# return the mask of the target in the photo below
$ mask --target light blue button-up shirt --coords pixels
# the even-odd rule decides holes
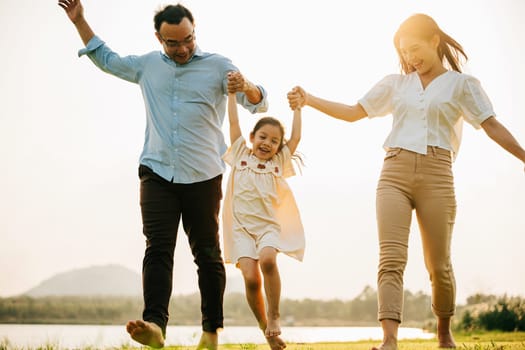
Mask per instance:
[[[120,56],[114,52],[98,37],[94,36],[84,49],[79,50],[79,56],[86,54],[101,70],[133,83],[137,83],[141,87],[146,109],[146,125],[144,146],[139,163],[151,168],[154,172],[169,181],[176,183],[194,183],[211,179],[224,172],[225,166],[221,158],[226,149],[222,127],[225,115],[227,96],[227,72],[238,71],[237,67],[227,58],[218,54],[206,53],[197,48],[191,60],[184,64],[177,64],[162,52],[156,51],[140,56]],[[250,103],[243,93],[237,93],[237,102],[253,113],[267,111],[267,93],[262,87],[258,86],[263,96],[261,102],[255,105]]]

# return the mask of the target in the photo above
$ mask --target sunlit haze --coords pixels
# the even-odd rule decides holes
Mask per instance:
[[[118,264],[140,272],[144,248],[139,205],[138,160],[144,140],[145,112],[139,87],[99,71],[87,57],[76,57],[82,43],[75,29],[56,1],[6,0],[0,1],[0,102],[0,138],[3,167],[0,178],[0,297],[18,295],[59,272],[96,265]],[[525,145],[525,39],[525,2],[519,0],[415,1],[404,0],[348,1],[333,0],[249,1],[187,0],[182,2],[195,14],[197,43],[203,51],[222,53],[233,61],[251,81],[264,85],[269,93],[270,108],[267,114],[280,118],[289,130],[292,117],[285,94],[297,84],[315,95],[352,104],[385,75],[400,72],[392,38],[399,24],[410,15],[421,11],[434,17],[442,29],[462,44],[470,58],[464,71],[478,78],[492,101],[499,120]],[[352,124],[338,121],[307,107],[303,111],[303,137],[298,147],[306,163],[301,174],[289,180],[301,211],[307,242],[304,263],[279,255],[283,298],[353,299],[368,285],[375,288],[378,253],[375,214],[375,191],[383,157],[382,145],[391,125],[391,117],[367,119]],[[458,210],[452,246],[452,256],[457,282],[458,303],[474,293],[521,295],[525,293],[523,251],[525,244],[525,176],[522,164],[489,139],[485,133],[465,123],[462,147],[454,165]],[[84,0],[85,15],[95,32],[121,55],[140,54],[162,49],[154,35],[153,14],[166,1]],[[430,293],[430,284],[424,267],[419,232],[414,217],[404,286],[409,290]],[[174,295],[197,292],[196,273],[185,235],[181,230],[176,251]],[[241,126],[246,133],[257,118],[240,107]],[[240,272],[228,264],[228,278],[240,279]]]

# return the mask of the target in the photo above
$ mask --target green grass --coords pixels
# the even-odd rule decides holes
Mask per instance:
[[[491,333],[459,334],[455,335],[456,344],[458,350],[521,350],[525,349],[525,332],[506,333],[498,332],[489,332]],[[333,343],[288,343],[286,350],[341,350],[345,349],[354,350],[368,350],[373,346],[379,345],[379,341],[357,341],[355,342]],[[437,339],[421,340],[415,340],[401,340],[399,343],[399,350],[438,350]],[[220,346],[220,349],[229,350],[269,350],[267,344],[227,344]],[[194,347],[165,347],[169,350],[194,350]]]
[[[458,350],[521,350],[525,349],[525,332],[514,332],[510,333],[496,332],[488,332],[486,333],[475,333],[471,334],[461,333],[456,333],[455,338]],[[354,350],[368,350],[373,346],[378,346],[378,341],[369,341],[364,341],[333,343],[288,343],[286,350],[341,350],[345,349]],[[401,340],[399,343],[399,350],[438,350],[436,339],[422,340]],[[226,344],[220,345],[220,349],[227,350],[267,350],[270,348],[265,344]],[[0,350],[64,350],[52,344],[43,344],[42,346],[30,349],[28,348],[15,348],[10,346],[7,341],[0,341]],[[196,346],[168,346],[163,349],[170,350],[194,350]],[[112,350],[130,350],[149,349],[144,347],[134,347],[124,346]],[[81,350],[95,350],[97,349],[87,347]]]

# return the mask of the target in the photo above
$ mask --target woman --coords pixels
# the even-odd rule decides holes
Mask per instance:
[[[416,212],[422,239],[425,263],[432,285],[432,309],[437,319],[437,332],[440,347],[453,348],[455,344],[450,328],[450,321],[455,311],[455,281],[450,258],[450,245],[456,210],[453,175],[451,166],[459,149],[463,119],[476,128],[483,128],[487,135],[506,150],[525,163],[525,151],[511,134],[496,118],[490,101],[477,79],[461,72],[460,57],[468,59],[461,45],[441,30],[432,18],[423,14],[415,14],[403,22],[394,36],[394,44],[399,56],[402,74],[389,75],[380,81],[356,105],[348,105],[327,100],[309,94],[298,86],[287,95],[292,109],[308,105],[332,117],[350,122],[370,117],[393,115],[393,127],[384,144],[386,154],[377,189],[376,206],[380,252],[378,272],[378,317],[383,329],[383,343],[377,349],[387,350],[396,349],[398,328],[402,319],[403,299],[403,273],[406,265],[409,233],[412,211]]]

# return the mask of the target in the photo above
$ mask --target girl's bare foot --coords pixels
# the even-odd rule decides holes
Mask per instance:
[[[286,348],[286,343],[277,335],[268,337],[266,337],[268,343],[271,349],[272,350],[281,350],[285,348]]]
[[[269,337],[279,336],[281,334],[280,323],[278,318],[275,319],[269,318],[267,324],[265,332],[265,336],[268,338]]]
[[[204,331],[201,336],[201,338],[197,347],[197,349],[201,349],[216,350],[218,347],[218,336],[217,332],[208,332]]]
[[[156,323],[139,320],[134,321],[129,321],[126,326],[126,331],[130,334],[131,338],[143,345],[149,346],[153,348],[160,348],[164,347],[164,337],[161,329]]]

